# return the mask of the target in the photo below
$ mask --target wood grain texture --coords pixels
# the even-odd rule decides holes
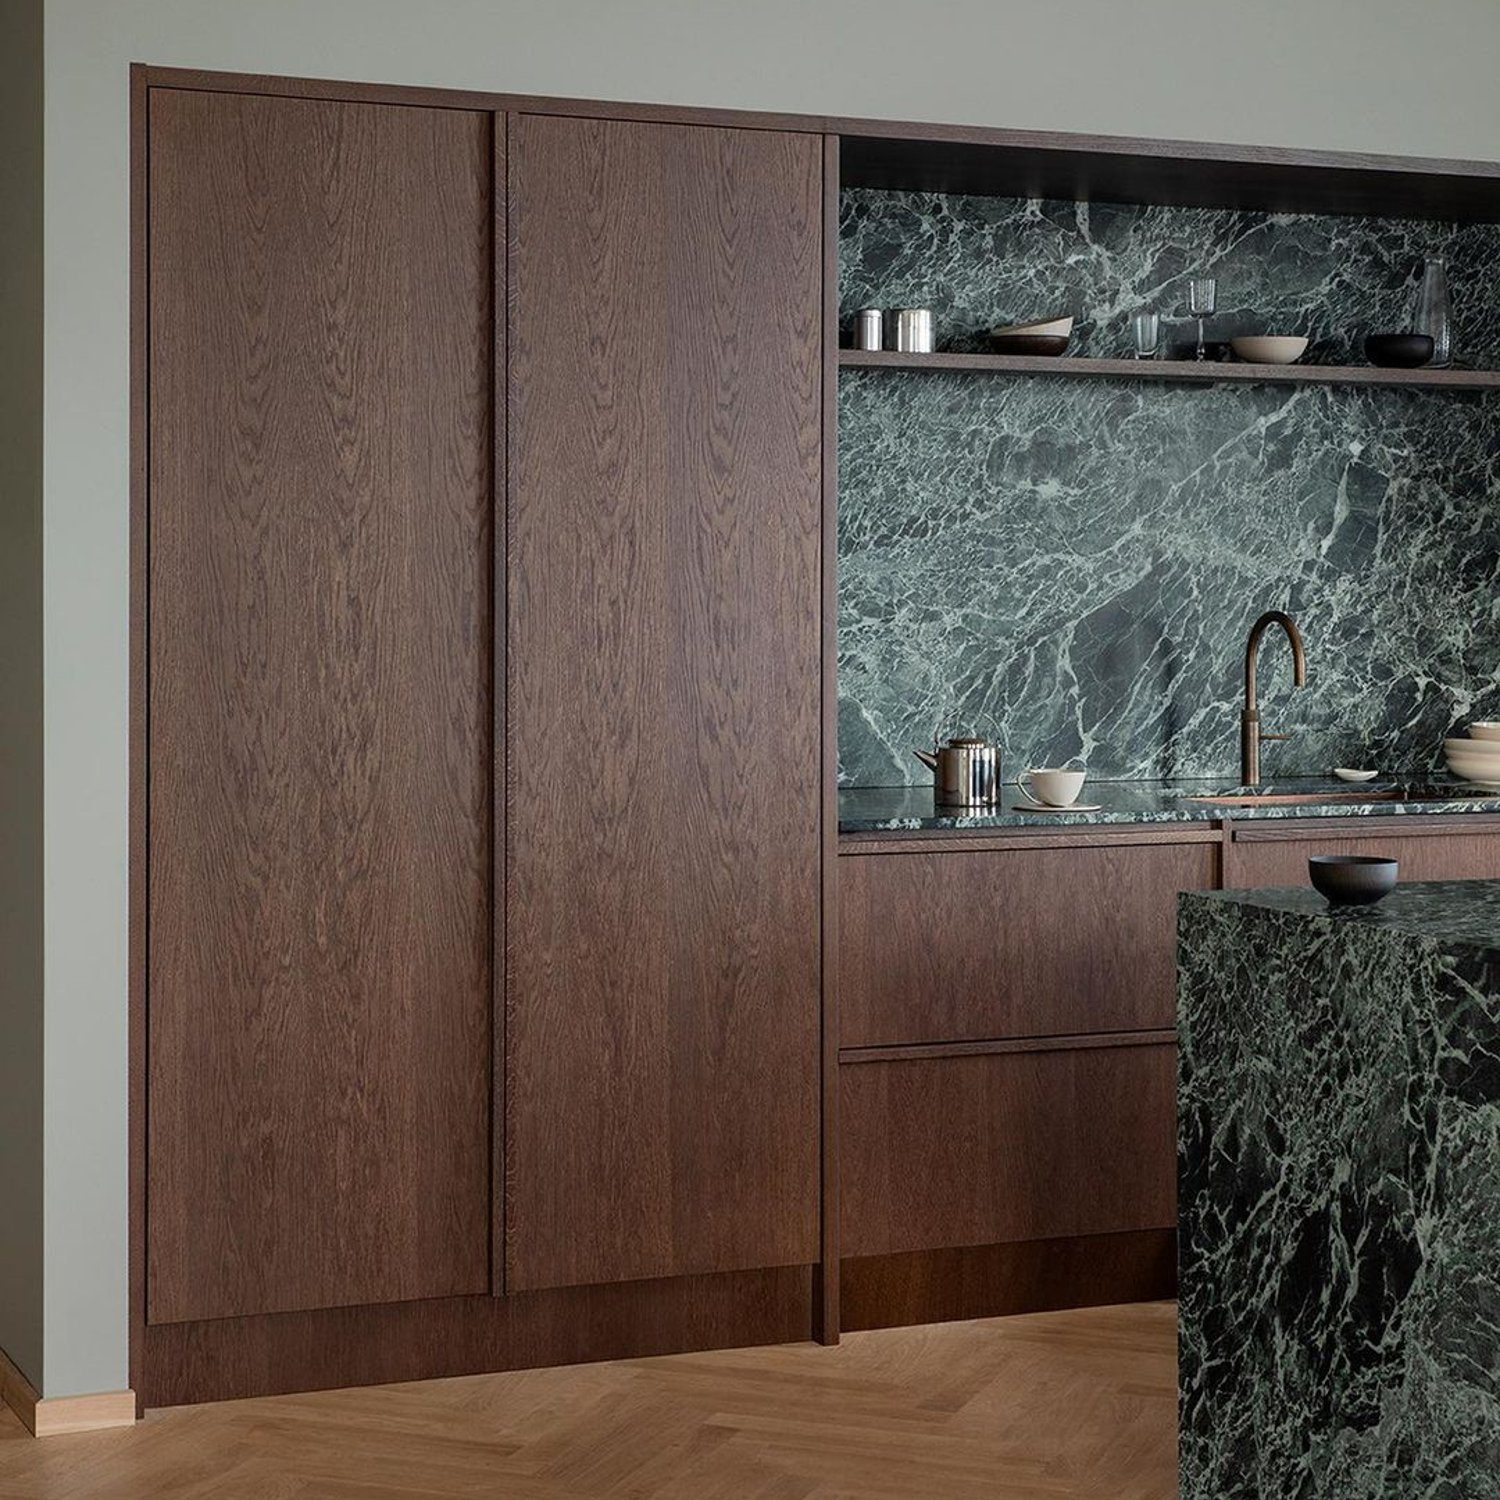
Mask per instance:
[[[685,1350],[805,1340],[811,1315],[811,1267],[786,1268],[559,1289],[514,1295],[448,1298],[153,1326],[147,1332],[145,1404],[152,1407],[270,1394],[652,1355]]]
[[[497,111],[491,117],[493,189],[491,424],[497,492],[493,509],[491,653],[492,739],[491,751],[490,944],[491,983],[490,1290],[496,1297],[505,1295],[505,1103],[507,1038],[506,986],[508,982],[505,883],[510,807],[507,670],[510,438],[506,392],[513,315],[509,295],[509,117]]]
[[[1447,829],[1407,831],[1404,818],[1377,820],[1356,820],[1326,820],[1323,828],[1298,827],[1282,838],[1235,839],[1225,852],[1225,887],[1234,888],[1309,884],[1307,859],[1314,854],[1360,854],[1397,858],[1401,882],[1500,878],[1500,830],[1488,832],[1465,830],[1452,818]]]
[[[933,1248],[1175,1227],[1175,1047],[1163,1045],[988,1055],[933,1060],[845,1064],[841,1069],[842,1242],[845,1258]]]
[[[148,1300],[153,1323],[480,1291],[489,1288],[491,241],[490,121],[482,114],[156,90],[150,101],[150,701]]]
[[[900,855],[945,852],[965,853],[1034,848],[1090,848],[1160,844],[1220,843],[1228,820],[1162,824],[1081,824],[1070,827],[1041,828],[1029,826],[992,829],[945,830],[935,829],[892,832],[847,832],[839,835],[839,855],[893,854]]]
[[[511,1290],[819,1260],[821,273],[820,142],[810,136],[522,116],[511,127],[512,294],[509,699],[511,805],[508,864],[507,1283]]]
[[[839,1057],[844,1064],[886,1061],[921,1061],[949,1057],[960,1057],[1035,1052],[1174,1044],[1176,1039],[1175,1028],[1137,1031],[962,1041],[843,1049]]]
[[[1377,816],[1338,819],[1314,818],[1225,821],[1224,828],[1232,842],[1297,842],[1318,841],[1331,835],[1355,839],[1399,837],[1404,839],[1466,837],[1485,834],[1500,834],[1500,815],[1480,813]]]
[[[842,1295],[845,1330],[893,1327],[981,1317],[1012,1316],[1072,1307],[1101,1306],[1164,1299],[1176,1294],[1176,1233],[1173,1228],[949,1248],[849,1259],[843,1267]]]
[[[0,1348],[0,1406],[11,1410],[30,1434],[35,1432],[35,1410],[41,1398],[32,1383]]]
[[[248,1401],[159,1413],[130,1431],[37,1445],[0,1412],[0,1493],[21,1500],[299,1500],[690,1500],[1171,1500],[1175,1495],[1175,1309],[1160,1303],[855,1334],[834,1350],[807,1345],[736,1350]]]
[[[432,105],[462,109],[520,111],[578,117],[830,134],[842,140],[842,171],[846,185],[996,195],[1453,219],[1500,220],[1500,165],[1492,161],[1405,157],[1391,155],[831,116],[747,111],[360,83],[151,66],[150,85],[321,99]]]
[[[1218,876],[1214,844],[1196,843],[845,857],[839,859],[841,1026],[843,1047],[853,1047],[1158,1028],[1175,1025],[1175,909],[1179,891],[1213,888]]]

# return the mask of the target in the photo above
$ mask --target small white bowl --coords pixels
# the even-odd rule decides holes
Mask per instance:
[[[1468,733],[1472,740],[1479,741],[1500,741],[1500,722],[1492,721],[1478,721],[1468,725]]]
[[[996,327],[991,330],[992,336],[1016,335],[1070,337],[1075,319],[1071,315],[1048,320]]]
[[[1247,362],[1276,365],[1287,365],[1295,362],[1307,349],[1309,341],[1307,337],[1262,335],[1237,337],[1230,340],[1232,350],[1237,357]]]
[[[1342,767],[1333,769],[1334,777],[1347,782],[1368,782],[1376,778],[1378,774],[1377,770],[1347,768]]]

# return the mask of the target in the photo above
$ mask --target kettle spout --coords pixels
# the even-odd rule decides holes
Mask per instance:
[[[937,767],[937,758],[935,754],[921,749],[914,749],[913,754],[926,766],[930,769],[936,771]]]

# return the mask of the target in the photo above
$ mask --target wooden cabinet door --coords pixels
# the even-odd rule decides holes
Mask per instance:
[[[1101,838],[1092,844],[1063,848],[1028,848],[1018,839],[1015,849],[844,855],[839,859],[841,1044],[850,1047],[1060,1035],[1172,1027],[1175,1023],[1175,934],[1177,894],[1217,884],[1217,846],[1207,842],[1112,844]]]
[[[149,118],[149,637],[148,1318],[162,1322],[484,1292],[488,1290],[490,1002],[492,152],[490,116],[480,113],[156,89]]]
[[[512,120],[508,760],[506,1287],[511,1290],[809,1262],[818,1257],[820,454],[821,139],[805,134],[524,116]]]
[[[1397,858],[1402,882],[1500,878],[1500,824],[1479,825],[1467,816],[1438,815],[1426,823],[1401,818],[1324,819],[1319,822],[1247,822],[1236,827],[1226,856],[1225,885],[1230,889],[1309,884],[1307,860],[1312,854],[1366,854]]]

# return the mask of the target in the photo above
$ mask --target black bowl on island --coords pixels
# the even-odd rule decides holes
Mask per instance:
[[[1434,341],[1430,336],[1416,333],[1369,334],[1364,340],[1365,355],[1373,365],[1390,368],[1417,368],[1429,363],[1434,353]]]
[[[1379,901],[1397,885],[1398,861],[1392,858],[1367,855],[1318,855],[1309,857],[1309,874],[1312,885],[1331,903],[1339,905],[1366,905]]]

